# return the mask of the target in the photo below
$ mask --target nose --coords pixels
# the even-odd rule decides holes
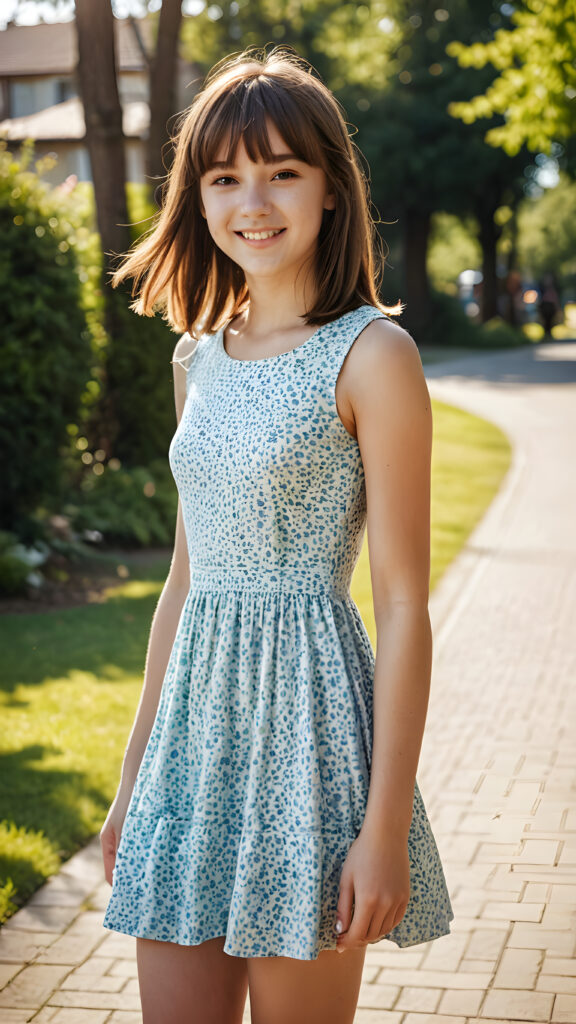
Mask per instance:
[[[251,185],[247,185],[243,193],[241,205],[241,211],[244,215],[252,217],[260,215],[268,215],[271,210],[271,204],[267,195],[265,186],[261,183],[254,183]]]

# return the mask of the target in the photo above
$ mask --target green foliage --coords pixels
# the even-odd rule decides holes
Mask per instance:
[[[90,333],[81,301],[79,242],[67,200],[42,182],[36,170],[30,170],[31,146],[26,147],[20,163],[0,143],[0,227],[3,243],[0,252],[0,317],[3,327],[0,355],[0,445],[3,461],[2,496],[0,507],[0,525],[27,540],[31,533],[30,516],[37,504],[47,495],[58,491],[61,483],[60,447],[66,440],[66,423],[77,415],[83,390],[90,375],[91,350]]]
[[[567,282],[576,275],[576,185],[566,173],[562,173],[558,185],[552,189],[546,190],[541,197],[525,199],[519,210],[519,235],[518,248],[520,263],[529,269],[534,276],[538,277],[546,271],[553,271]]]
[[[96,530],[102,534],[104,543],[136,547],[172,544],[174,539],[178,496],[168,462],[164,459],[155,459],[145,467],[122,468],[115,459],[100,468],[104,471],[98,476],[89,471],[82,480],[79,489],[69,494],[61,510],[69,517],[72,528],[77,531]]]
[[[498,317],[481,325],[470,320],[458,299],[446,293],[432,290],[432,316],[426,332],[426,345],[489,348],[507,347],[526,344],[526,339],[522,332],[511,327]]]
[[[553,141],[568,139],[574,135],[576,124],[574,101],[576,94],[576,0],[524,0],[512,14],[513,30],[497,30],[493,40],[485,43],[476,42],[470,45],[454,40],[447,47],[446,53],[457,58],[462,67],[483,68],[489,61],[500,73],[485,92],[476,96],[468,102],[452,102],[448,109],[451,114],[469,124],[480,118],[492,117],[496,113],[505,114],[505,123],[488,129],[485,140],[489,145],[501,147],[510,155],[518,153],[524,144],[532,151],[550,153]]]
[[[430,280],[435,289],[453,294],[457,293],[457,278],[462,271],[480,266],[482,259],[481,249],[477,236],[477,226],[473,218],[459,218],[451,214],[439,212],[433,215],[430,239],[427,257],[427,263]]]
[[[31,569],[29,565],[18,553],[18,539],[16,534],[6,531],[0,531],[0,593],[8,595],[24,594],[26,590],[26,582]]]

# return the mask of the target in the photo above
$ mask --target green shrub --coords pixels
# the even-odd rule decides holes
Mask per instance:
[[[513,347],[526,344],[527,340],[521,329],[515,328],[508,323],[503,318],[496,316],[480,326],[479,331],[480,339],[479,343],[484,347],[492,347],[496,348],[509,347]]]
[[[119,460],[110,460],[99,476],[88,473],[84,476],[79,490],[69,496],[61,511],[70,518],[71,527],[76,531],[99,531],[105,545],[121,545],[129,547],[164,546],[173,544],[176,519],[178,496],[167,458],[150,461],[149,467],[115,468]]]
[[[70,220],[66,197],[49,188],[30,167],[32,148],[26,146],[20,162],[16,161],[0,141],[0,230],[3,238],[0,253],[0,317],[3,327],[0,349],[0,445],[3,463],[0,509],[0,527],[16,533],[26,543],[38,533],[32,521],[35,508],[46,496],[58,491],[61,484],[61,446],[67,441],[66,424],[77,415],[83,391],[90,376],[91,342],[86,316],[81,304],[81,285],[74,224]]]

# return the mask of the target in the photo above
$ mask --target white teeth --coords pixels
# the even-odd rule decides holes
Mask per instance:
[[[259,240],[269,238],[274,236],[278,234],[282,229],[270,231],[253,232],[245,231],[241,232],[244,238],[252,240]]]

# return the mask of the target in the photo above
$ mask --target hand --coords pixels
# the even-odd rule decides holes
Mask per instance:
[[[124,796],[119,792],[110,808],[106,819],[100,832],[100,839],[106,879],[112,886],[113,874],[118,846],[129,802],[129,797]]]
[[[394,838],[384,839],[369,832],[361,832],[352,844],[342,868],[337,917],[342,923],[342,930],[337,939],[337,948],[342,952],[346,949],[360,947],[376,941],[392,930],[404,917],[410,894],[410,872],[407,840],[400,842]]]

